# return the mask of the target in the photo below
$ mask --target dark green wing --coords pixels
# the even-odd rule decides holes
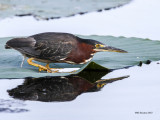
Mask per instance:
[[[70,34],[58,33],[42,33],[44,34],[39,34],[32,36],[30,37],[32,37],[36,40],[35,49],[38,52],[40,52],[39,57],[41,59],[49,60],[54,61],[59,61],[65,59],[71,51],[74,46],[75,48],[76,38],[76,37]]]
[[[68,55],[71,51],[73,47],[76,48],[77,37],[73,35],[66,33],[55,33],[51,32],[53,33],[44,33],[38,34],[31,36],[30,36],[26,38],[15,38],[7,42],[5,47],[9,49],[9,48],[13,48],[17,50],[23,54],[24,55],[28,57],[32,57],[44,60],[49,60],[55,62],[59,62],[67,57]]]

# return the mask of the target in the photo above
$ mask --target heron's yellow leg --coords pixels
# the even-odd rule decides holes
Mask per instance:
[[[47,63],[46,66],[46,68],[51,69],[49,66],[49,63]]]
[[[43,71],[41,70],[46,71],[51,73],[52,71],[48,68],[44,66],[37,64],[32,62],[33,59],[34,61],[34,58],[30,58],[27,60],[28,64],[29,64],[36,67],[39,67],[39,71]]]
[[[51,68],[49,67],[49,63],[47,63],[46,66],[46,68],[52,71],[52,73],[55,73],[59,71],[55,68]]]

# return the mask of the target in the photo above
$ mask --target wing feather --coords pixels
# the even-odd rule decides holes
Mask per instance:
[[[39,58],[41,59],[45,59],[53,61],[59,61],[67,57],[68,55],[71,51],[74,46],[75,48],[76,39],[75,39],[76,37],[70,34],[65,34],[49,33],[42,33],[44,34],[39,34],[32,36],[30,37],[32,37],[36,40],[35,49],[36,51],[40,51],[40,53]]]
[[[77,37],[71,34],[65,33],[56,33],[50,32],[52,33],[47,33],[35,34],[37,35],[30,36],[26,38],[16,38],[11,40],[6,43],[6,47],[9,48],[13,48],[17,50],[23,54],[28,57],[32,57],[44,60],[49,60],[55,62],[59,62],[63,59],[65,59],[72,50],[73,46],[74,48],[76,47]]]
[[[59,61],[59,60],[64,58],[67,57],[67,56],[70,52],[72,49],[72,44],[66,42],[66,43],[59,42],[61,41],[54,43],[56,42],[51,41],[53,42],[47,41],[40,41],[42,42],[37,42],[35,48],[37,51],[41,51],[39,57],[39,58],[44,59],[50,60],[53,61]]]

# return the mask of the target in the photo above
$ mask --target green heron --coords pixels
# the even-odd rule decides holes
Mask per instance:
[[[49,66],[50,63],[61,63],[80,64],[84,64],[88,62],[92,59],[94,54],[97,52],[106,51],[117,52],[126,53],[126,51],[106,45],[102,43],[95,40],[87,39],[80,38],[74,35],[67,33],[60,33],[48,32],[46,33],[42,33],[34,35],[24,38],[15,38],[8,41],[7,42],[5,46],[6,49],[12,48],[20,52],[24,57],[25,58],[26,57],[30,58],[26,61],[31,65],[39,68],[39,71],[43,71],[52,72],[52,70]],[[47,63],[45,67],[39,64],[32,62],[32,60]]]

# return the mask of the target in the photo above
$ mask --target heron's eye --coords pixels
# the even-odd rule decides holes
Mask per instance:
[[[105,83],[101,83],[103,84],[99,83],[97,84],[97,88],[101,88],[105,85],[107,84]]]
[[[95,47],[98,48],[102,45],[99,44],[96,44]]]

